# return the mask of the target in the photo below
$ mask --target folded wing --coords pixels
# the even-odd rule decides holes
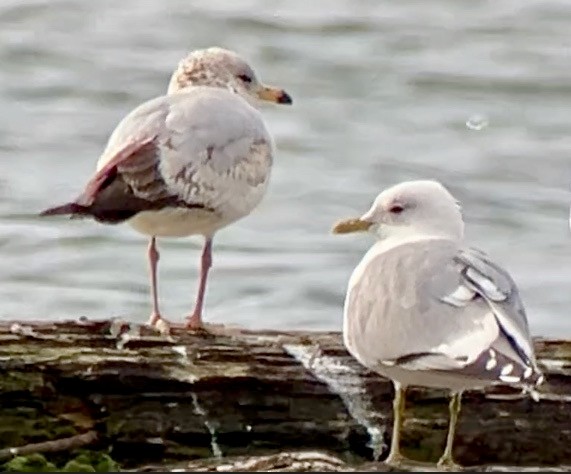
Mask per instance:
[[[449,335],[443,335],[439,343],[418,351],[413,351],[383,362],[389,364],[395,364],[411,370],[424,370],[451,371],[461,375],[495,381],[533,385],[541,381],[542,377],[536,365],[526,314],[515,283],[506,271],[490,260],[487,255],[476,249],[459,250],[452,258],[435,263],[433,274],[423,291],[428,290],[435,302],[431,307],[431,312],[438,311],[444,327],[452,328]]]
[[[98,164],[98,169],[77,199],[69,203],[45,210],[42,215],[70,214],[74,216],[89,216],[103,223],[116,223],[124,221],[143,211],[156,211],[168,207],[196,208],[237,217],[247,214],[258,203],[266,189],[273,156],[273,144],[259,113],[236,95],[224,90],[209,88],[194,88],[191,92],[158,98],[144,103],[128,115],[115,129]]]

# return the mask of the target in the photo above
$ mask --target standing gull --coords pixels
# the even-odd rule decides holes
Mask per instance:
[[[280,103],[292,103],[289,95],[283,90],[262,85],[251,68],[235,54],[217,47],[193,53],[201,59],[194,62],[186,59],[173,75],[168,94],[149,101],[136,108],[123,119],[111,135],[104,151],[98,162],[96,172],[79,197],[73,202],[45,210],[42,215],[68,214],[74,217],[89,217],[106,224],[126,222],[138,231],[151,237],[148,249],[152,303],[152,312],[148,324],[165,331],[169,325],[159,311],[157,280],[157,266],[159,255],[156,245],[156,237],[180,237],[201,234],[204,238],[199,284],[194,309],[187,319],[187,328],[202,328],[202,312],[208,272],[212,262],[211,253],[213,236],[220,229],[251,213],[264,196],[268,185],[275,150],[273,142],[259,111],[251,105],[255,97]]]
[[[405,459],[400,453],[399,444],[406,386],[414,385],[449,389],[451,393],[449,429],[445,451],[437,464],[445,468],[454,468],[452,452],[457,418],[460,410],[461,393],[465,390],[500,383],[513,384],[533,393],[534,387],[542,382],[543,377],[537,367],[526,315],[515,284],[507,272],[493,262],[482,251],[463,247],[464,225],[459,204],[440,183],[429,180],[404,182],[381,192],[363,217],[342,221],[335,225],[333,232],[338,234],[361,231],[371,231],[377,240],[355,269],[349,281],[344,310],[343,336],[348,351],[364,366],[392,380],[395,388],[393,433],[390,452],[385,462],[397,465]]]

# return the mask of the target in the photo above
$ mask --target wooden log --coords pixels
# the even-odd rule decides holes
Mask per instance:
[[[307,449],[320,459],[305,464],[339,466],[341,471],[365,469],[386,456],[390,441],[393,390],[389,381],[360,367],[345,351],[339,333],[250,331],[227,328],[201,334],[176,329],[169,339],[146,327],[117,320],[52,322],[6,322],[0,324],[0,464],[23,453],[43,452],[50,462],[60,467],[87,447],[92,452],[106,453],[124,468],[137,471],[146,467],[198,463],[206,470],[220,464],[228,464],[227,457],[247,456],[250,461],[294,465]],[[462,465],[563,466],[571,461],[571,341],[538,339],[534,343],[546,380],[540,390],[538,402],[506,386],[466,393],[456,436],[455,456]],[[418,461],[434,462],[442,452],[448,421],[446,392],[419,388],[410,391],[402,442],[405,454]],[[189,470],[201,470],[191,464]]]
[[[349,464],[338,457],[328,453],[311,451],[288,451],[277,454],[254,456],[237,456],[220,460],[216,459],[207,459],[175,464],[167,466],[167,470],[179,472],[392,472],[440,472],[435,464],[409,462],[397,470],[379,462],[366,462],[356,465]],[[537,466],[526,467],[518,466],[481,466],[466,467],[462,471],[471,472],[539,472],[548,470]],[[165,465],[149,465],[141,468],[141,471],[154,472],[164,471]],[[569,472],[571,468],[567,466],[548,468],[550,472]]]

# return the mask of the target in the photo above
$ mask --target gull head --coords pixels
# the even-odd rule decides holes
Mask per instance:
[[[340,234],[366,231],[371,232],[379,239],[394,237],[400,238],[428,236],[442,237],[460,241],[463,237],[464,225],[459,203],[440,182],[430,180],[420,180],[402,182],[383,191],[379,194],[368,211],[360,217],[340,221],[333,227],[333,233]]]
[[[244,98],[252,105],[257,106],[261,100],[281,104],[291,104],[292,100],[289,94],[283,89],[263,84],[259,79],[251,66],[235,52],[218,47],[210,47],[210,48],[193,51],[186,57],[180,61],[170,80],[168,91],[170,95],[191,86],[208,86],[226,88],[233,90]]]

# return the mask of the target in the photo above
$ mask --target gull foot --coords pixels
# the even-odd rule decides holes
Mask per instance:
[[[429,463],[413,460],[404,456],[398,452],[394,454],[390,454],[383,462],[387,465],[398,470],[414,468],[414,469],[418,469],[418,472],[432,472],[436,471],[435,467],[433,463]]]
[[[464,470],[459,464],[455,463],[452,457],[450,456],[442,456],[437,463],[437,467],[441,470],[455,472],[460,472]]]
[[[408,461],[406,457],[399,453],[390,453],[386,459],[383,462],[388,465],[394,467],[399,467],[404,463]]]
[[[189,316],[188,317],[187,315],[185,328],[187,329],[201,331],[201,330],[205,330],[204,324],[203,324],[201,315],[197,313],[194,313]]]
[[[404,456],[399,453],[395,455],[390,455],[382,462],[386,465],[391,467],[390,471],[399,471],[411,472],[410,469],[412,469],[416,472],[437,472],[441,470],[448,470],[446,469],[441,469],[436,466],[432,463],[425,462],[413,460]]]
[[[228,326],[224,324],[206,323],[202,322],[202,319],[193,314],[186,318],[186,323],[184,328],[191,331],[194,331],[199,334],[201,333],[216,336],[237,336],[243,334],[243,330],[241,328],[237,327]]]
[[[164,336],[171,336],[171,330],[172,324],[170,323],[159,314],[153,313],[150,317],[147,323],[150,326],[155,329],[159,332]]]

